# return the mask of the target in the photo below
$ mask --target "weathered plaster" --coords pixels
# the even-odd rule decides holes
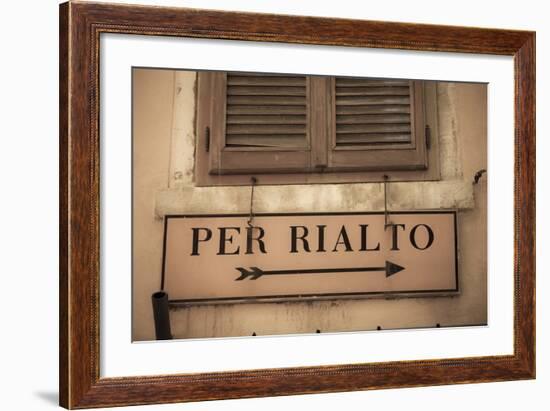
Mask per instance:
[[[255,188],[253,207],[254,212],[295,212],[306,211],[310,212],[357,211],[380,211],[384,209],[384,194],[383,183],[370,184],[295,185],[287,186],[260,186]],[[156,216],[161,219],[163,215],[175,214],[222,213],[246,213],[250,211],[250,203],[251,187],[180,187],[176,189],[166,189],[158,191],[156,195]],[[457,181],[443,181],[439,182],[388,183],[388,209],[396,211],[401,210],[433,209],[466,209],[474,207],[474,196],[471,182]]]
[[[194,179],[194,163],[195,155],[194,151],[195,139],[195,107],[194,103],[195,97],[195,91],[196,73],[187,71],[175,71],[174,98],[174,105],[172,117],[172,129],[170,162],[169,185],[172,188],[192,186]]]
[[[437,88],[438,104],[438,113],[440,153],[441,162],[440,167],[441,179],[446,180],[458,179],[462,178],[462,156],[460,140],[458,137],[457,112],[457,106],[456,83],[439,83]]]

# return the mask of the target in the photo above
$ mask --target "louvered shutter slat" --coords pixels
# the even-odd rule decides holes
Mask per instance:
[[[409,114],[394,114],[390,113],[381,115],[377,113],[370,115],[365,115],[361,114],[359,115],[345,115],[339,116],[338,121],[338,125],[345,124],[376,124],[385,123],[394,124],[398,123],[409,124],[410,120]]]
[[[301,115],[287,115],[283,114],[279,115],[275,115],[271,114],[267,115],[257,114],[259,115],[232,115],[227,121],[227,125],[236,124],[306,124],[305,116]]]
[[[305,148],[307,144],[307,119],[306,76],[300,76],[227,73],[226,130],[226,147],[235,147]]]
[[[337,87],[389,87],[387,86],[397,87],[401,86],[404,87],[409,86],[409,80],[379,80],[375,79],[355,78],[343,78],[339,77],[341,78],[337,78]]]
[[[335,77],[336,146],[355,145],[370,145],[410,143],[412,139],[410,110],[411,102],[411,82],[401,80],[379,80]]]
[[[296,86],[300,87],[305,86],[305,77],[301,76],[273,76],[259,74],[241,75],[229,73],[227,77],[227,86],[266,86],[279,87],[283,83],[287,86]]]
[[[363,133],[360,134],[342,134],[339,138],[339,144],[347,144],[351,145],[362,144],[368,143],[373,145],[380,144],[401,143],[405,143],[410,141],[410,133],[393,133],[389,135],[385,133],[369,133],[367,134]]]
[[[227,95],[227,103],[229,106],[234,105],[249,105],[272,106],[280,105],[285,106],[292,106],[296,105],[301,106],[305,105],[305,96],[302,97],[298,96],[281,96],[259,95],[252,95],[248,96],[240,95],[237,96],[233,95]]]
[[[410,124],[405,124],[337,124],[337,134],[353,133],[357,134],[362,133],[366,134],[371,133],[385,133],[389,134],[394,133],[410,133]]]
[[[290,148],[303,147],[296,145],[301,143],[297,140],[295,134],[287,135],[283,134],[273,135],[248,135],[236,134],[231,136],[231,145],[234,147],[248,147],[252,146],[257,147],[269,147]],[[252,139],[253,143],[250,143]]]
[[[361,106],[348,106],[340,104],[339,106],[337,103],[336,110],[336,114],[343,116],[359,114],[382,114],[399,113],[410,114],[410,105],[383,105]]]
[[[252,116],[265,115],[282,115],[287,114],[292,115],[303,116],[305,122],[306,109],[305,105],[303,106],[269,106],[235,105],[231,105],[227,107],[227,115],[248,115]]]
[[[290,87],[286,86],[273,87],[257,86],[252,87],[248,86],[228,86],[228,95],[235,96],[303,96],[304,92],[303,87],[295,86]]]
[[[407,105],[411,102],[408,96],[369,96],[364,94],[362,95],[349,96],[341,97],[336,96],[336,104],[342,106],[354,106],[377,105]]]
[[[336,87],[336,96],[355,96],[357,95],[362,96],[409,96],[410,92],[408,87],[359,87]]]
[[[305,128],[303,124],[229,124],[226,129],[226,133],[230,135],[237,134],[268,134],[272,135],[283,134],[302,134]]]

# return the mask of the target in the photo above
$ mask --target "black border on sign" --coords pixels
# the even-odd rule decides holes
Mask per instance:
[[[337,293],[303,294],[291,294],[256,296],[204,298],[192,299],[182,299],[168,300],[171,306],[207,305],[212,304],[224,304],[276,302],[323,300],[338,299],[357,299],[379,297],[383,298],[432,297],[438,296],[442,297],[459,295],[458,263],[457,210],[424,210],[422,211],[393,211],[388,214],[392,215],[431,214],[453,214],[454,225],[455,281],[455,289],[442,289],[383,292],[359,292]],[[216,218],[239,217],[248,217],[248,214],[227,214],[199,214],[177,215],[164,215],[163,251],[161,279],[161,291],[164,291],[165,277],[167,227],[169,219],[186,218]],[[384,215],[384,212],[378,211],[376,212],[301,212],[279,213],[255,213],[256,217],[303,216],[365,215]]]

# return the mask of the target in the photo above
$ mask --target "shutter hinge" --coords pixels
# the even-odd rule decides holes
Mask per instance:
[[[425,134],[426,148],[429,149],[431,148],[431,130],[429,125],[426,125],[425,128]]]
[[[210,148],[210,127],[206,127],[205,130],[205,148],[206,152],[209,152]]]

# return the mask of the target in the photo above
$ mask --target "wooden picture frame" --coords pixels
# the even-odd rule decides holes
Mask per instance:
[[[84,408],[329,392],[527,379],[535,378],[535,36],[534,32],[306,17],[212,11],[189,9],[71,2],[60,5],[60,378],[60,405],[67,408]],[[452,359],[401,361],[393,362],[183,374],[145,377],[100,378],[99,299],[99,230],[99,53],[101,33],[209,38],[447,52],[477,53],[513,56],[515,76],[514,281],[514,354]]]

